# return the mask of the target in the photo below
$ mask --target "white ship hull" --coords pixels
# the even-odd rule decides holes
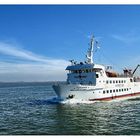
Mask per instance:
[[[112,88],[114,89],[107,87],[106,89],[104,88],[98,88],[94,86],[90,85],[70,84],[64,84],[54,85],[53,87],[58,97],[63,101],[75,99],[75,100],[86,101],[107,101],[117,99],[136,98],[134,97],[140,96],[140,82],[136,82],[138,83],[133,84],[128,87],[129,86],[125,86],[117,88]],[[109,90],[107,91],[113,90],[111,91],[115,90],[115,91],[115,92],[109,93],[103,93],[104,90]],[[116,90],[118,90],[117,93]],[[123,92],[122,90],[123,88]]]

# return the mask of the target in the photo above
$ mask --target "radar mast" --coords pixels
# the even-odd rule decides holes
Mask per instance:
[[[90,47],[87,52],[87,56],[86,54],[87,61],[85,61],[89,64],[92,64],[93,62],[93,54],[94,40],[94,36],[92,35],[90,43]]]

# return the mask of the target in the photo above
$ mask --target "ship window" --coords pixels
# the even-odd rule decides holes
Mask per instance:
[[[121,89],[119,89],[119,92],[121,92]]]
[[[127,90],[128,92],[128,87]]]
[[[116,89],[116,92],[118,92],[118,89]]]
[[[123,93],[123,88],[122,91]]]
[[[121,83],[120,79],[119,82],[120,83]]]
[[[77,69],[75,72],[76,73],[78,73]]]
[[[115,92],[115,90],[112,91]]]
[[[123,90],[126,91],[126,89]]]
[[[112,82],[113,81],[110,81],[110,85]]]
[[[74,73],[74,71],[69,71],[69,73]]]
[[[132,82],[132,79],[130,79],[130,82]]]
[[[109,93],[109,90],[107,90],[107,93]]]
[[[112,82],[115,83],[115,81]]]
[[[124,82],[125,83],[126,83],[125,79]]]
[[[105,94],[105,91],[103,91],[103,94]]]
[[[110,93],[112,93],[112,90],[110,90]]]
[[[96,78],[99,78],[99,76],[100,75],[96,74]]]
[[[115,82],[118,83],[118,81]]]
[[[105,82],[108,84],[108,81]]]
[[[123,84],[123,79],[122,82]]]
[[[79,73],[82,73],[82,70],[79,70]]]

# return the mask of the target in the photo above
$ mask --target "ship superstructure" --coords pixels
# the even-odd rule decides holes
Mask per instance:
[[[136,68],[132,73],[132,70],[128,69],[124,69],[123,74],[118,74],[120,73],[113,72],[110,66],[105,67],[104,65],[95,64],[93,59],[94,55],[93,51],[95,46],[97,42],[94,37],[93,35],[90,42],[90,46],[87,52],[86,59],[86,61],[84,62],[77,63],[73,60],[71,60],[71,65],[66,67],[67,72],[68,70],[67,78],[67,82],[62,84],[53,85],[53,87],[58,97],[63,100],[70,100],[74,99],[84,101],[95,101],[110,100],[118,98],[127,97],[134,97],[138,95],[140,95],[140,80],[138,77],[134,77],[134,74],[139,66],[138,64]]]

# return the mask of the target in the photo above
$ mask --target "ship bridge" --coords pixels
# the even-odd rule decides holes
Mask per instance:
[[[94,64],[85,64],[82,63],[73,65],[67,67],[66,70],[74,71],[77,70],[92,69],[94,66]]]
[[[106,77],[105,71],[105,67],[101,65],[93,64],[85,64],[82,63],[73,65],[67,67],[66,70],[67,70],[70,72],[66,75],[68,75],[67,82],[70,83],[77,84],[75,83],[87,84],[91,84],[96,85],[96,80],[97,78]]]

